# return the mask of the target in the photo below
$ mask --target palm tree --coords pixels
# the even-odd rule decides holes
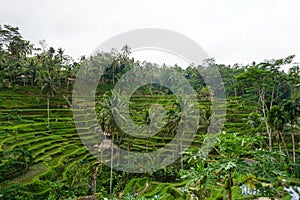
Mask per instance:
[[[113,116],[110,109],[111,104],[110,99],[110,93],[105,93],[102,98],[101,102],[97,102],[98,105],[100,105],[100,109],[98,114],[97,115],[99,118],[101,127],[104,132],[105,137],[107,136],[105,135],[110,135],[112,137],[111,140],[111,159],[110,161],[111,163],[110,168],[111,166],[110,177],[110,195],[112,195],[112,186],[113,164],[113,158],[112,160],[113,152],[113,140],[114,140],[112,128],[113,120]]]
[[[104,132],[105,135],[110,135],[111,139],[111,143],[110,168],[110,195],[112,195],[113,168],[114,142],[115,134],[117,133],[116,128],[117,127],[116,122],[114,118],[114,116],[118,115],[122,117],[118,108],[123,102],[118,94],[113,90],[110,91],[104,94],[100,102],[97,102],[97,105],[101,107],[100,108],[98,115],[98,119],[99,117],[101,127]],[[118,137],[118,133],[116,136]]]
[[[144,108],[144,114],[142,119],[141,119],[147,126],[147,135],[146,140],[147,138],[147,142],[146,146],[147,146],[146,152],[148,152],[149,143],[148,145],[149,137],[150,128],[149,126],[151,122],[150,113],[150,108],[146,108],[145,110]]]
[[[242,120],[245,120],[248,125],[252,128],[258,128],[261,124],[263,120],[262,116],[258,113],[256,112],[252,112],[247,116],[248,117]]]
[[[272,107],[268,114],[268,118],[267,119],[268,123],[273,130],[275,131],[276,135],[276,142],[277,140],[279,150],[281,151],[280,139],[281,139],[285,147],[288,158],[289,156],[289,155],[287,147],[283,136],[282,133],[281,133],[285,126],[287,122],[286,112],[280,107],[276,105]]]
[[[5,70],[7,63],[7,56],[5,51],[1,51],[0,49],[0,88],[2,88],[6,86],[5,81],[6,83],[6,80],[7,74]]]
[[[293,93],[295,94],[292,94],[291,99],[283,102],[283,107],[285,112],[287,112],[288,119],[291,127],[292,133],[291,132],[292,142],[293,156],[293,160],[294,164],[296,160],[295,145],[295,124],[297,120],[297,113],[299,113],[300,109],[300,102],[296,100],[299,99],[296,97],[299,96],[300,98],[300,93],[297,95],[297,93]]]
[[[292,134],[293,156],[293,160],[294,164],[296,160],[295,145],[295,129],[294,131],[295,126],[295,122],[297,122],[297,112],[299,117],[300,109],[300,100],[299,102],[300,96],[300,90],[299,86],[300,76],[300,69],[298,65],[294,65],[296,66],[291,67],[288,74],[289,78],[289,84],[291,88],[291,95],[290,100],[288,100],[284,102],[283,103],[284,110],[288,113],[289,122],[291,126]]]
[[[48,130],[50,127],[50,108],[49,110],[50,105],[49,101],[50,97],[53,97],[56,92],[57,85],[56,81],[51,75],[48,71],[41,71],[40,78],[40,80],[42,83],[41,89],[42,93],[46,94],[47,98],[47,110],[48,126]]]
[[[99,170],[100,167],[102,167],[102,162],[96,162],[93,166],[92,164],[92,169],[91,184],[91,188],[90,193],[91,195],[95,195],[96,191],[96,180],[97,174]]]
[[[170,109],[167,113],[168,122],[166,127],[168,127],[169,131],[168,129],[169,134],[173,136],[179,132],[180,136],[179,140],[179,148],[181,164],[181,169],[183,169],[183,144],[184,134],[187,128],[184,126],[188,124],[190,125],[188,126],[193,127],[193,125],[188,123],[190,122],[186,118],[187,115],[188,117],[189,113],[189,108],[193,107],[194,105],[195,104],[189,105],[188,106],[188,102],[186,100],[182,100],[181,104],[177,102],[176,101],[173,105],[173,109]],[[201,118],[203,117],[202,115]]]

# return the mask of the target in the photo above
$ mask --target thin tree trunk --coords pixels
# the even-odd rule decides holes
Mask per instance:
[[[110,195],[112,198],[112,189],[113,175],[113,142],[114,136],[113,138],[113,134],[112,132],[112,136],[111,149],[111,162],[110,169],[111,167],[110,172]]]
[[[279,130],[279,132],[280,136],[285,148],[288,159],[290,159],[288,149],[285,141],[283,136]]]
[[[90,194],[93,195],[96,193],[96,179],[99,168],[102,164],[101,162],[97,164],[92,174],[91,179],[91,190]]]
[[[146,145],[147,147],[146,152],[148,152],[149,144],[148,139],[149,141],[149,125],[147,128],[147,141]]]
[[[130,162],[130,144],[131,146],[130,142],[129,137],[127,141],[128,143],[128,150],[127,157],[128,155],[127,160],[128,158],[127,162],[129,168]]]
[[[272,148],[272,134],[271,129],[270,129],[266,119],[267,119],[266,108],[265,109],[265,104],[263,96],[263,92],[259,92],[259,98],[261,103],[263,114],[265,124],[268,136],[269,142],[269,148],[271,152]]]
[[[281,137],[279,132],[277,129],[276,133],[277,131],[276,135],[276,139],[279,151],[282,151],[280,141],[280,137]]]
[[[183,158],[182,145],[182,140],[181,138],[180,145],[180,154],[181,166],[182,171],[183,169]]]
[[[203,193],[202,188],[202,180],[200,181],[199,194],[199,199],[202,200],[203,198],[202,199],[203,194],[201,193]]]
[[[184,119],[182,119],[183,123],[182,122],[179,126],[180,127],[179,132],[180,136],[179,140],[180,138],[180,144],[179,149],[180,147],[179,151],[180,155],[180,164],[182,171],[183,169],[183,160],[182,145],[183,135],[184,129],[183,124],[184,124]]]
[[[295,135],[294,130],[293,124],[291,124],[292,130],[292,142],[293,156],[293,161],[295,164],[295,154],[296,156],[295,151],[295,137],[294,133]]]
[[[50,111],[49,106],[50,108],[49,101],[49,97],[47,97],[47,109],[48,123],[48,130],[50,127]]]
[[[237,102],[237,91],[236,87],[234,87],[235,99],[236,104]]]
[[[275,83],[272,89],[271,99],[270,104],[270,108],[272,108],[274,99],[275,89]]]
[[[113,85],[116,85],[114,84],[115,80],[114,82],[114,78],[115,74],[114,76],[115,72],[114,70],[115,70],[113,65],[112,69],[113,73],[112,77]]]
[[[231,171],[229,171],[228,178],[229,183],[228,194],[228,200],[232,200],[232,182]]]
[[[72,104],[71,103],[68,99],[66,95],[63,96],[67,103],[70,109],[71,107],[72,109]]]

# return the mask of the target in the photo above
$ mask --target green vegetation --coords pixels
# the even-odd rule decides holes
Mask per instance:
[[[156,116],[151,110],[153,105],[159,105],[166,110],[163,127],[153,136],[147,128],[144,139],[129,135],[117,125],[114,114],[122,115],[122,110],[117,110],[125,104],[113,88],[122,75],[132,69],[156,68],[154,64],[136,61],[129,57],[130,49],[125,45],[121,52],[98,53],[89,58],[82,57],[79,62],[75,62],[60,48],[56,50],[42,42],[36,47],[22,37],[17,28],[8,25],[0,26],[0,199],[74,199],[86,196],[99,199],[107,198],[112,199],[196,199],[254,199],[262,196],[279,199],[288,199],[290,195],[282,188],[289,186],[300,186],[300,70],[298,65],[292,62],[294,56],[245,66],[236,65],[230,66],[216,64],[213,59],[208,60],[208,72],[211,67],[217,67],[222,76],[227,97],[225,106],[221,105],[211,106],[222,83],[213,88],[206,84],[198,70],[204,70],[201,66],[191,66],[185,69],[179,67],[161,66],[161,68],[172,68],[185,77],[197,94],[198,109],[200,114],[196,135],[189,149],[181,154],[175,162],[161,169],[152,172],[130,173],[115,170],[111,167],[119,163],[118,158],[114,159],[114,150],[112,146],[107,147],[111,157],[104,159],[103,163],[97,160],[82,143],[81,138],[95,138],[97,127],[84,112],[80,117],[80,122],[86,126],[79,137],[74,122],[72,110],[79,113],[83,110],[72,106],[72,92],[75,76],[80,67],[89,62],[108,62],[109,64],[99,82],[96,93],[95,103],[97,114],[97,121],[104,132],[106,138],[123,149],[138,152],[152,152],[164,146],[173,139],[180,128],[187,131],[188,127],[182,127],[184,112],[181,107],[182,103],[169,88],[156,84],[149,84],[136,89],[130,99],[129,108],[131,120],[139,126],[149,125]],[[201,151],[212,117],[225,117],[224,127],[216,143],[207,156]],[[142,162],[138,162],[127,156],[128,165],[142,170],[146,162],[156,163],[150,158]],[[248,186],[257,194],[243,196],[241,187]],[[279,68],[288,64],[292,66],[287,74]],[[183,142],[190,139],[181,138],[179,148]],[[99,67],[95,66],[93,73],[98,73]],[[170,150],[166,156],[174,156]],[[174,78],[166,76],[167,80]],[[227,111],[225,115],[220,111]]]

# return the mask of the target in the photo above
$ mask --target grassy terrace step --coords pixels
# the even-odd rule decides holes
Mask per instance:
[[[8,141],[9,140],[11,139],[7,137],[8,138],[1,138],[0,141],[0,150],[3,150],[4,143]]]
[[[69,141],[63,141],[65,142],[57,143],[50,143],[52,144],[48,146],[48,145],[43,146],[42,148],[38,149],[39,150],[33,153],[33,157],[34,159],[38,158],[38,157],[43,155],[43,154],[51,152],[53,149],[60,148],[64,149],[66,145],[67,145],[71,142]]]
[[[11,133],[12,130],[16,130],[18,131],[18,135],[25,135],[29,133],[41,132],[46,133],[50,131],[50,130],[47,129],[47,127],[44,127],[45,122],[34,122],[36,123],[26,124],[22,124],[25,125],[21,128],[15,125],[16,126],[9,125],[11,126],[0,126],[0,131],[6,131]]]
[[[49,166],[53,167],[53,168],[58,166],[62,163],[63,159],[65,159],[69,156],[73,154],[79,152],[77,151],[81,151],[82,147],[83,148],[87,149],[86,148],[81,146],[81,147],[78,146],[74,144],[72,145],[70,145],[65,148],[64,153],[64,154],[58,157],[54,158],[46,164]]]
[[[32,162],[37,163],[39,163],[37,162],[44,161],[42,162],[48,161],[48,158],[56,157],[62,155],[63,153],[64,148],[60,146],[59,147],[55,146],[57,147],[52,147],[48,149],[46,149],[42,154],[41,152],[34,157],[34,161]]]
[[[25,113],[28,114],[34,114],[39,113],[43,112],[41,113],[47,112],[47,107],[43,108],[39,107],[40,108],[24,108],[8,109],[0,109],[0,113],[4,112],[9,113],[11,112],[19,114]],[[54,108],[50,107],[50,112],[58,112],[56,111],[62,112],[66,112],[71,114],[72,112],[72,110],[68,108]]]
[[[34,160],[34,163],[36,163],[52,160],[52,159],[60,156],[64,154],[65,147],[59,146],[57,146],[53,147],[52,145],[51,149],[44,150],[45,154],[41,154],[38,158],[37,155]]]
[[[16,177],[12,179],[7,182],[4,182],[0,184],[0,187],[7,187],[11,185],[21,183],[26,184],[32,182],[34,178],[35,177],[41,174],[46,172],[48,169],[48,168],[45,164],[41,163],[37,163],[39,164],[34,164],[30,166],[29,170],[27,171],[21,176]]]
[[[47,141],[39,145],[33,146],[30,148],[28,149],[30,150],[36,155],[43,153],[47,148],[48,147],[50,147],[57,144],[61,144],[63,142],[69,141],[65,139],[66,140],[61,140]]]
[[[48,170],[44,173],[37,177],[38,178],[41,180],[47,180],[49,175],[52,176],[55,169],[60,169],[60,170],[66,167],[66,166],[71,163],[69,162],[83,155],[88,153],[86,148],[84,147],[82,147],[78,148],[74,147],[67,150],[66,150],[64,154],[54,159],[53,159],[47,163],[47,166],[49,166]]]
[[[7,150],[22,146],[28,145],[30,142],[31,141],[35,141],[43,138],[41,136],[35,137],[25,137],[17,136],[17,140],[14,136],[12,136],[8,138],[4,141],[0,141],[4,143],[2,143],[2,148]]]
[[[26,140],[35,139],[44,137],[44,138],[49,136],[51,135],[50,131],[37,131],[35,132],[27,132],[19,134],[17,134],[17,140],[15,140],[15,136],[11,135],[11,134],[4,136],[5,137],[0,140],[0,149],[3,145],[5,145],[3,144],[9,140],[11,141],[7,142],[15,146]],[[57,133],[54,134],[57,135]]]
[[[72,141],[74,143],[81,143],[81,141],[80,137],[77,136],[79,135],[73,134],[67,134],[69,135],[64,135],[64,137],[70,141]]]
[[[36,142],[54,138],[58,138],[61,137],[54,134],[47,134],[49,135],[43,134],[38,134],[40,135],[32,134],[33,135],[27,134],[23,136],[22,134],[18,134],[17,137],[17,141],[13,135],[11,135],[10,140],[5,143],[5,145],[7,145],[13,148],[18,145],[29,144],[32,142]]]
[[[42,137],[46,137],[50,135],[51,135],[51,131],[50,130],[46,131],[29,131],[23,132],[20,130],[18,130],[17,138],[19,138],[16,140],[21,141],[26,139],[35,138]],[[11,136],[13,136],[12,134]]]
[[[15,130],[17,128],[24,131],[29,130],[29,131],[36,130],[40,130],[38,131],[44,130],[48,130],[47,127],[47,123],[45,122],[38,122],[40,123],[28,124],[21,124],[9,126],[4,127],[0,127],[0,131],[1,129],[4,130],[8,131]]]
[[[55,131],[55,130],[65,128],[70,128],[74,127],[74,123],[73,121],[69,121],[67,122],[52,122],[50,123],[51,129]]]
[[[242,123],[244,118],[247,118],[248,114],[227,114],[225,115],[226,119],[227,122],[236,123]],[[215,116],[218,117],[223,117],[225,116],[217,115],[219,116]]]
[[[247,124],[245,122],[237,123],[233,123],[227,122],[223,125],[227,128],[228,126],[228,128],[231,127],[239,127],[244,126]]]
[[[159,148],[163,147],[170,142],[173,138],[169,137],[165,138],[165,137],[154,136],[150,138],[149,139],[149,140],[138,138],[130,139],[132,138],[123,138],[122,141],[123,141],[120,147],[124,149],[128,149],[128,141],[130,141],[130,149],[133,150],[140,151],[151,150],[154,148]],[[188,142],[192,142],[195,144],[202,144],[203,138],[203,136],[197,136],[197,134],[193,140],[190,140],[184,139],[181,141]],[[90,137],[86,137],[85,139],[90,139],[88,138],[94,139],[94,137],[92,134]],[[148,143],[148,148],[147,146]]]
[[[53,134],[63,136],[78,136],[77,132],[75,127],[71,128],[67,128],[59,130],[60,129],[55,130],[53,133]]]
[[[164,194],[163,198],[166,199],[183,199],[183,195],[180,191],[181,188],[185,187],[186,183],[186,181],[168,183],[170,182],[156,182],[148,178],[144,177],[145,178],[137,178],[131,179],[124,189],[125,193],[134,193],[134,189],[132,188],[137,188],[138,191],[141,191],[145,186],[146,182],[148,182],[149,186],[145,192],[143,193],[143,197],[149,198],[150,199],[154,197],[152,196]]]
[[[66,160],[66,158],[68,159],[66,163],[65,167],[68,167],[70,165],[75,164],[73,163],[80,160],[84,160],[89,154],[89,153],[85,147],[82,147],[77,150],[79,151],[74,152],[67,157],[65,157]]]
[[[26,145],[31,146],[35,146],[35,144],[40,144],[37,146],[44,144],[43,141],[50,142],[49,140],[53,141],[58,140],[64,140],[64,138],[60,136],[54,135],[50,136],[44,137],[29,139],[31,140],[26,140],[22,142],[16,143],[12,145],[7,144],[8,142],[8,140],[6,144],[3,145],[7,145],[6,148],[9,149],[13,149],[13,148],[22,146]],[[12,143],[14,139],[15,138],[11,138],[12,141],[8,143]]]
[[[53,188],[48,188],[40,192],[28,192],[26,191],[23,193],[29,196],[33,195],[36,199],[42,199],[48,196],[50,192],[52,189]]]
[[[86,159],[82,161],[90,163],[97,161],[97,158],[92,155],[93,154],[88,154],[86,158],[84,158]]]
[[[31,109],[27,110],[27,109],[25,110],[18,110],[18,112],[11,111],[11,113],[8,111],[3,112],[3,110],[0,110],[0,116],[1,114],[1,113],[6,114],[14,115],[18,115],[22,118],[21,121],[25,120],[40,121],[44,119],[44,121],[47,121],[47,109]],[[68,109],[50,109],[50,117],[56,119],[61,119],[65,118],[68,119],[72,119],[73,115],[72,111]]]
[[[37,181],[37,179],[44,180],[49,180],[44,178],[50,175],[51,176],[55,176],[60,174],[59,170],[60,171],[63,173],[65,173],[68,167],[79,160],[84,159],[85,159],[90,156],[88,155],[90,154],[85,153],[85,151],[81,151],[84,149],[78,149],[76,152],[76,150],[71,153],[71,157],[69,159],[68,156],[66,154],[60,157],[59,156],[59,161],[56,166],[52,166],[50,170],[50,168],[46,168],[49,169],[43,173],[39,174],[32,179],[32,182],[27,183],[30,184],[34,184],[35,181]],[[33,192],[35,193],[33,194],[38,194],[42,195],[44,193],[50,191],[47,189],[43,189],[45,190]],[[53,171],[55,168],[58,169],[58,174]],[[64,161],[68,164],[64,165],[63,166]],[[74,156],[75,152],[78,155]],[[71,159],[71,163],[70,161]]]
[[[67,178],[67,173],[69,169],[77,163],[78,163],[79,160],[82,160],[83,161],[90,156],[90,154],[86,152],[86,153],[79,157],[78,157],[68,164],[65,168],[62,174],[62,180],[66,180]]]
[[[15,95],[12,97],[4,97],[1,93],[0,100],[0,109],[10,109],[37,108],[46,108],[47,106],[47,98],[42,96],[30,97],[26,96],[20,96],[16,97]],[[67,105],[67,103],[63,97],[54,97],[50,98],[50,106],[52,107],[56,106],[54,107],[62,108]]]

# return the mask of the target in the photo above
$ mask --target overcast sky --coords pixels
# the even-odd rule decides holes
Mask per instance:
[[[259,62],[265,59],[280,58],[293,54],[297,55],[294,61],[300,61],[300,0],[294,0],[193,0],[150,0],[105,0],[88,0],[84,1],[74,0],[70,1],[56,0],[0,0],[0,24],[8,24],[20,27],[23,37],[37,44],[40,39],[45,39],[50,46],[63,47],[66,53],[76,59],[81,55],[88,55],[103,42],[113,36],[129,30],[141,28],[158,28],[169,29],[185,35],[198,43],[210,56],[215,58],[217,63],[223,63],[227,64],[242,63],[246,64],[255,61]]]

